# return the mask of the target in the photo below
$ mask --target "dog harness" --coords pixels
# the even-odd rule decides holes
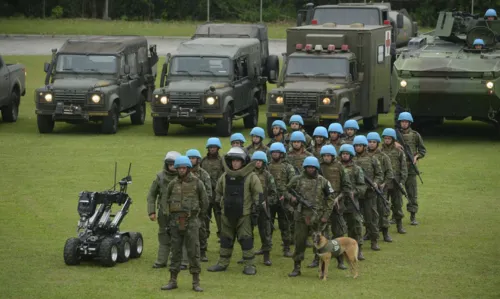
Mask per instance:
[[[335,240],[330,240],[323,248],[317,249],[317,254],[321,256],[323,254],[328,253],[326,252],[331,252],[334,257],[337,257],[341,255],[341,248],[339,243]]]

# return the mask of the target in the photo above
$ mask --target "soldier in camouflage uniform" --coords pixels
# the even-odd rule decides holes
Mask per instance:
[[[151,221],[158,221],[159,230],[158,231],[158,243],[159,241],[158,255],[157,259],[152,268],[162,268],[166,267],[171,250],[171,241],[169,232],[167,230],[167,217],[161,212],[162,206],[167,204],[161,201],[162,196],[165,192],[169,183],[177,177],[177,172],[174,166],[174,160],[182,154],[174,151],[169,151],[164,158],[164,169],[157,173],[156,177],[151,186],[147,198],[148,207],[147,208],[149,217]]]
[[[256,275],[256,270],[254,262],[253,242],[253,228],[257,223],[259,202],[263,195],[263,188],[257,175],[253,172],[255,168],[255,162],[248,163],[249,159],[244,149],[237,147],[232,147],[225,156],[225,173],[218,179],[216,190],[216,201],[221,202],[222,212],[222,224],[220,242],[220,257],[218,263],[208,268],[208,271],[213,272],[225,271],[229,265],[235,239],[237,237],[243,252],[243,258],[246,262],[243,273],[247,275]]]
[[[368,236],[371,241],[371,249],[378,252],[380,249],[378,245],[379,233],[379,216],[377,208],[377,196],[374,190],[370,187],[368,187],[364,195],[360,196],[360,205],[363,215]],[[383,175],[379,160],[367,154],[367,148],[368,142],[365,136],[359,135],[354,138],[353,144],[356,152],[356,155],[353,160],[358,165],[363,169],[364,175],[374,183],[377,188],[383,183]]]
[[[212,198],[212,189],[211,180],[210,176],[207,171],[200,167],[201,153],[195,149],[191,149],[186,152],[186,156],[191,160],[192,166],[190,173],[202,181],[206,190],[208,199]],[[208,238],[206,225],[207,219],[207,211],[199,214],[205,218],[200,218],[200,229],[199,233],[200,239],[200,260],[203,262],[208,262],[208,257],[207,259],[206,253],[208,245]],[[208,209],[208,203],[207,206]]]
[[[193,276],[192,285],[193,290],[197,292],[202,292],[199,275],[201,271],[200,264],[199,228],[201,223],[200,219],[204,217],[208,204],[207,194],[203,182],[190,173],[191,163],[188,157],[182,156],[176,159],[174,166],[178,172],[178,177],[169,183],[165,194],[162,194],[162,199],[167,204],[162,209],[163,214],[167,216],[171,234],[172,244],[172,261],[170,267],[171,277],[167,285],[163,286],[161,290],[172,290],[177,288],[177,277],[180,270],[183,243],[186,246],[190,265],[190,272]]]
[[[319,126],[314,129],[313,136],[314,140],[311,142],[311,146],[309,150],[319,161],[321,157],[320,153],[321,149],[324,145],[328,144],[328,133],[326,128],[322,126]]]
[[[359,131],[359,126],[356,120],[351,119],[346,121],[343,128],[345,132],[345,134],[343,138],[342,139],[342,144],[350,144],[352,145],[357,132]]]
[[[231,135],[230,140],[231,147],[239,147],[244,148],[244,144],[246,141],[246,140],[243,135],[244,134],[239,133],[235,133]]]
[[[200,165],[203,169],[207,171],[210,176],[211,180],[212,188],[212,195],[209,199],[209,204],[207,216],[205,224],[207,231],[207,240],[210,235],[210,226],[212,211],[213,212],[217,227],[217,240],[220,236],[221,222],[221,208],[219,204],[215,202],[215,189],[217,181],[224,171],[223,161],[219,154],[219,150],[222,148],[219,138],[213,138],[208,138],[206,145],[207,150],[207,154],[200,163]]]
[[[267,146],[263,144],[263,142],[265,138],[265,130],[259,127],[256,127],[251,130],[250,135],[252,139],[252,144],[247,147],[246,148],[247,152],[249,156],[252,156],[254,152],[258,151],[262,151],[266,153],[267,155],[268,150]]]
[[[257,174],[263,188],[263,202],[259,203],[259,208],[260,212],[258,220],[258,228],[262,246],[260,250],[254,254],[259,255],[264,254],[264,264],[271,267],[270,252],[272,249],[272,240],[271,221],[268,217],[270,214],[270,206],[277,204],[277,194],[276,185],[273,177],[270,172],[266,168],[267,162],[267,156],[265,152],[261,151],[256,151],[252,156],[252,161],[255,161],[255,168],[254,173]]]
[[[347,225],[348,237],[355,239],[358,243],[359,248],[358,253],[358,259],[363,260],[365,259],[362,253],[363,240],[362,235],[363,220],[359,204],[359,198],[365,194],[366,190],[366,185],[364,181],[364,173],[362,168],[354,163],[353,159],[355,156],[355,151],[353,146],[349,144],[343,144],[340,149],[339,152],[342,164],[347,175],[350,179],[353,189],[350,198],[345,198],[344,205],[345,205],[345,209],[343,213],[344,219]]]
[[[311,136],[307,134],[303,128],[304,124],[304,122],[301,116],[299,115],[292,115],[289,121],[289,126],[290,124],[291,131],[286,134],[285,137],[286,147],[291,147],[291,135],[295,132],[301,132],[304,134],[305,140],[305,148],[309,148],[311,144],[312,140]]]
[[[389,156],[391,160],[391,164],[396,182],[391,182],[387,187],[387,197],[392,202],[391,206],[393,217],[396,221],[398,233],[405,234],[406,232],[402,224],[402,219],[404,215],[402,207],[402,192],[393,184],[398,183],[403,188],[404,188],[402,184],[406,181],[408,175],[405,154],[394,145],[397,138],[395,130],[391,128],[385,128],[382,134],[384,143],[382,147],[382,152]]]
[[[387,190],[389,186],[391,186],[394,176],[392,168],[391,160],[379,147],[380,142],[381,144],[381,139],[379,134],[375,132],[371,132],[367,135],[368,145],[368,155],[376,158],[380,163],[384,178],[382,183],[379,187],[380,191],[384,193],[386,200],[387,198]],[[383,240],[386,242],[392,242],[392,239],[389,234],[389,230],[390,224],[389,219],[390,213],[389,202],[383,203],[384,199],[377,195],[377,208],[379,216],[379,229],[383,234]]]
[[[283,144],[286,144],[285,139],[285,135],[287,131],[287,128],[285,123],[281,120],[275,120],[272,124],[272,128],[273,136],[267,146],[270,147],[272,143],[279,142]]]
[[[288,185],[286,189],[293,189],[312,205],[314,209],[310,209],[298,201],[296,197],[287,192],[291,200],[292,204],[296,206],[294,217],[296,231],[295,236],[294,269],[288,276],[293,277],[301,275],[301,263],[304,259],[304,255],[306,247],[306,242],[309,236],[313,232],[323,232],[326,227],[333,208],[334,200],[333,195],[334,191],[329,181],[319,174],[320,167],[318,159],[314,157],[307,157],[303,163],[303,171],[301,175],[294,177]]]
[[[335,147],[337,153],[338,151],[339,153],[340,147],[342,144],[343,126],[339,123],[333,123],[328,127],[329,139],[329,143]]]
[[[284,144],[277,142],[271,145],[270,149],[271,157],[271,161],[268,167],[270,172],[274,178],[276,184],[278,201],[271,205],[271,217],[273,220],[277,216],[279,228],[281,233],[281,237],[283,242],[283,253],[284,257],[292,257],[292,253],[290,251],[291,240],[290,227],[290,219],[288,215],[293,212],[293,208],[289,205],[289,201],[285,197],[287,185],[295,175],[295,171],[292,165],[285,161],[286,150]]]
[[[407,211],[411,213],[410,220],[412,225],[418,225],[416,218],[416,214],[418,211],[418,203],[417,199],[418,195],[416,173],[415,169],[413,168],[411,164],[416,165],[419,160],[425,157],[426,153],[426,148],[424,145],[423,139],[419,133],[411,129],[411,123],[413,122],[413,118],[411,114],[407,112],[400,113],[398,118],[401,128],[401,133],[413,156],[413,161],[407,161],[408,175],[405,185],[406,190],[408,194],[408,198]]]

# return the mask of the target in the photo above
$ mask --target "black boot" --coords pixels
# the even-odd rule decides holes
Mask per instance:
[[[315,253],[313,261],[306,267],[310,268],[314,268],[319,266],[319,256],[316,254]]]
[[[272,264],[272,263],[270,259],[270,252],[268,251],[264,251],[264,264],[267,266],[271,266]]]
[[[210,272],[218,272],[225,271],[227,268],[227,266],[223,266],[219,264],[217,264],[212,266],[207,269]]]
[[[243,272],[243,274],[248,275],[256,275],[256,267],[254,266],[245,266]]]
[[[365,259],[362,252],[362,245],[358,245],[358,260],[363,261],[361,260],[365,260]]]
[[[253,254],[258,255],[263,255],[264,253],[265,252],[261,249],[260,249]]]
[[[283,252],[283,256],[286,257],[292,257],[293,255],[293,254],[290,250],[290,241],[284,241]]]
[[[371,249],[375,251],[380,251],[380,246],[379,248],[378,241],[376,240],[372,240],[371,243]]]
[[[171,270],[171,277],[167,285],[161,287],[161,290],[172,290],[178,288],[177,282],[177,278],[178,274],[177,272],[172,272]]]
[[[396,223],[397,223],[397,232],[400,234],[406,234],[406,230],[403,228],[402,221],[401,219],[398,219]]]
[[[411,211],[410,222],[411,220],[411,225],[414,225],[415,226],[419,224],[416,220],[416,213],[412,212]]]
[[[157,269],[160,268],[164,268],[168,266],[166,264],[162,264],[154,263],[152,267],[153,268]]]
[[[342,270],[346,270],[347,268],[344,264],[344,260],[342,255],[338,257],[337,258],[338,263],[337,268]]]
[[[208,262],[208,259],[206,255],[206,250],[202,250],[204,251],[200,251],[200,261],[203,262]]]
[[[393,241],[390,235],[389,236],[389,232],[388,228],[382,228],[383,238],[384,242],[393,242]]]
[[[301,274],[301,262],[299,261],[295,261],[294,264],[294,268],[292,272],[288,274],[289,277],[293,277],[300,276]]]
[[[203,292],[203,290],[200,286],[200,274],[198,273],[193,273],[192,278],[193,278],[192,283],[192,289],[196,292]]]

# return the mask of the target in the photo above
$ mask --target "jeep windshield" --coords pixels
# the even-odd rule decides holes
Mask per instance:
[[[62,54],[58,56],[56,64],[56,73],[81,73],[86,74],[90,73],[107,74],[112,74],[117,72],[117,59],[115,56],[93,55],[74,55]]]
[[[348,60],[341,58],[312,57],[311,57],[289,57],[287,64],[286,73],[286,77],[317,77],[321,76],[330,77],[338,77],[345,78],[348,73]]]
[[[207,76],[228,76],[230,73],[230,66],[231,64],[229,58],[215,57],[192,57],[176,56],[178,57],[173,57],[170,63],[170,75]]]
[[[330,23],[332,22],[343,25],[348,25],[354,23],[362,23],[366,25],[380,25],[380,19],[379,10],[374,8],[344,8],[336,7],[334,8],[319,8],[315,9],[314,15],[313,19],[317,20],[318,24]]]

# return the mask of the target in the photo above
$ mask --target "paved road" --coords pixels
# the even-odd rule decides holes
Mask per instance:
[[[68,37],[54,36],[20,35],[10,36],[0,35],[0,55],[51,55],[51,48],[60,48]],[[188,38],[158,37],[147,37],[149,44],[156,44],[158,53],[161,56],[165,55],[170,52],[174,52],[178,45],[183,41],[188,40]],[[269,53],[280,56],[282,52],[286,52],[286,44],[284,40],[270,40]]]

